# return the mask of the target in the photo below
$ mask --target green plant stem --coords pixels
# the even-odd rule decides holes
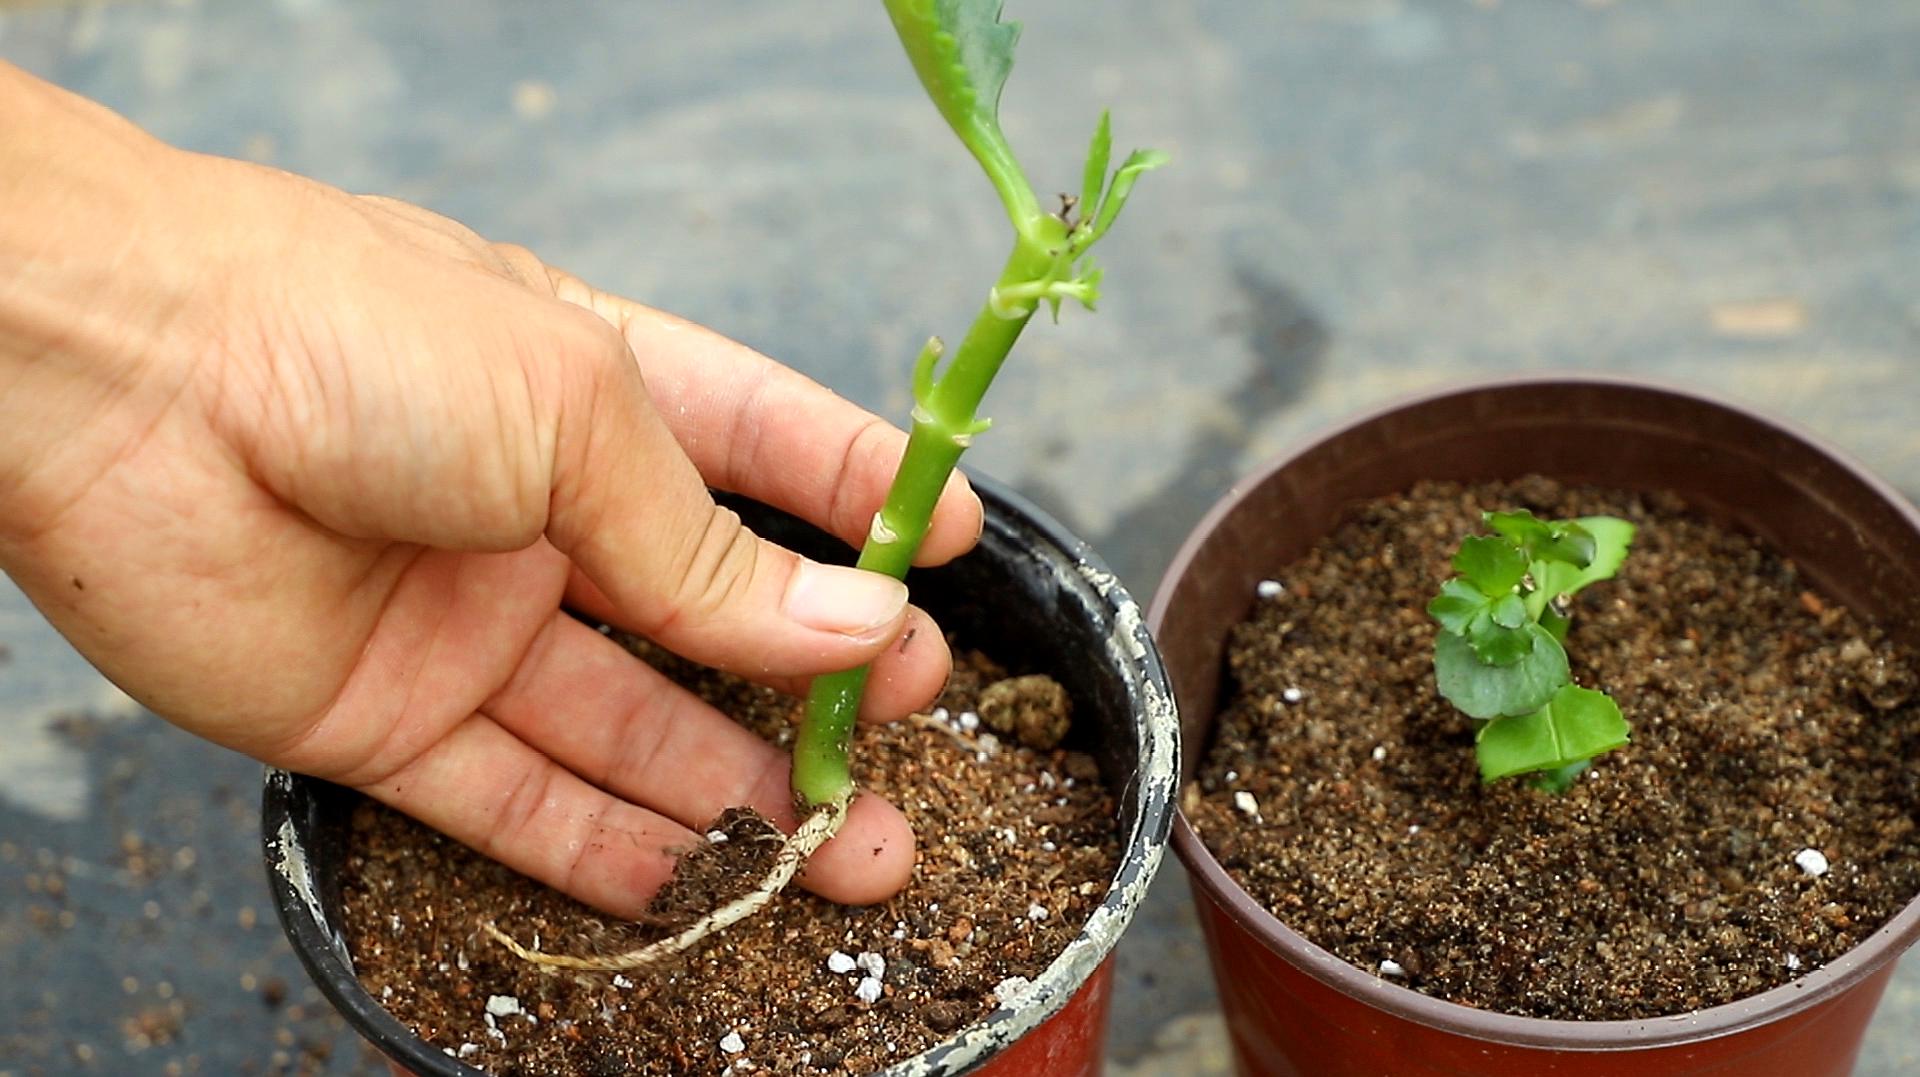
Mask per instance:
[[[975,433],[983,428],[976,412],[991,382],[1034,312],[1034,302],[1022,299],[1013,309],[991,297],[975,318],[944,374],[918,395],[909,442],[880,513],[857,561],[858,567],[900,578],[905,576],[930,525],[933,511],[957,462]],[[868,667],[815,677],[794,749],[793,788],[808,807],[828,803],[852,788],[847,749],[868,677]],[[1055,257],[1050,250],[1023,237],[1017,241],[995,288],[1015,288],[1045,277]]]

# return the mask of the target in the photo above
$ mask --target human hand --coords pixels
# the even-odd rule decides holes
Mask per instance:
[[[875,662],[864,718],[892,718],[932,700],[951,664],[941,635],[895,580],[811,563],[752,535],[707,495],[708,483],[787,509],[854,543],[866,535],[905,435],[793,372],[697,326],[601,292],[440,216],[395,201],[357,197],[274,170],[168,150],[101,110],[0,66],[0,99],[23,138],[0,150],[0,201],[0,564],[80,651],[133,696],[182,727],[264,761],[359,788],[531,876],[617,915],[637,914],[699,827],[726,805],[747,804],[792,827],[787,759],[566,614],[564,606],[649,637],[686,657],[792,690],[816,673]],[[802,881],[831,899],[862,904],[890,897],[909,877],[914,845],[903,816],[866,795]],[[919,558],[937,564],[969,549],[981,526],[979,501],[956,475]]]

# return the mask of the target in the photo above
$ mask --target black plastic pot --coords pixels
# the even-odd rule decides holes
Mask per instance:
[[[1137,908],[1159,864],[1169,832],[1178,766],[1178,724],[1167,679],[1138,607],[1089,548],[1050,518],[1008,491],[975,477],[988,514],[978,549],[946,567],[917,571],[908,579],[916,601],[944,626],[989,653],[1056,676],[1074,699],[1076,720],[1069,744],[1095,755],[1110,786],[1119,792],[1124,849],[1120,866],[1089,923],[1023,996],[929,1050],[882,1071],[890,1077],[961,1074],[1099,1074],[1111,973],[1108,955]],[[362,795],[322,781],[269,770],[263,800],[263,846],[275,904],[293,948],[321,989],[358,1032],[404,1071],[439,1077],[479,1077],[480,1073],[412,1034],[360,986],[339,925],[342,871],[351,814]],[[846,560],[849,551],[826,535],[761,505],[734,503],[755,531],[811,556]]]

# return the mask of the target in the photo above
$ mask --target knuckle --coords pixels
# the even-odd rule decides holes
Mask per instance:
[[[689,534],[681,554],[674,560],[674,591],[661,619],[662,627],[683,622],[714,623],[748,591],[758,567],[760,542],[733,511],[715,505],[704,522]]]

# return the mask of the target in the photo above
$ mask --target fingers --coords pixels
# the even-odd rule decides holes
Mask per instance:
[[[703,826],[728,806],[749,805],[790,832],[798,822],[793,809],[788,757],[632,657],[602,635],[564,615],[558,615],[532,644],[515,678],[484,704],[483,711],[524,745],[617,797],[642,803],[688,826]],[[907,882],[913,863],[913,836],[903,816],[883,799],[863,795],[856,800],[839,836],[816,854],[803,883],[821,895],[842,903],[865,904],[888,898]],[[595,870],[591,878],[613,877],[620,873]]]
[[[704,327],[593,289],[563,272],[544,267],[559,296],[595,311],[621,331],[644,372],[648,386],[675,437],[710,484],[788,510],[857,547],[866,539],[873,514],[881,507],[907,441],[905,433],[795,371]],[[983,516],[981,503],[963,474],[951,475],[914,563],[939,565],[969,550],[979,537]],[[501,249],[510,265],[530,261],[532,256],[516,248]]]
[[[698,841],[692,830],[659,814],[618,799],[577,777],[478,713],[400,771],[362,791],[526,875],[619,917],[636,919],[653,893],[671,876],[677,853]]]
[[[619,613],[618,622],[697,662],[756,677],[797,676],[866,664],[900,634],[906,615],[906,589],[900,582],[878,574],[813,562],[751,534],[731,511],[716,507],[701,477],[657,414],[623,341],[612,328],[605,326],[601,353],[548,372],[559,376],[558,400],[547,405],[558,416],[547,535],[601,591]]]
[[[898,637],[873,659],[858,718],[867,723],[890,721],[931,706],[945,685],[952,666],[951,651],[940,629],[925,611],[909,605],[904,628]],[[568,586],[565,605],[590,619],[632,631],[622,620],[619,609],[585,576],[575,572]],[[809,679],[802,677],[756,677],[757,682],[794,696],[805,696]]]

